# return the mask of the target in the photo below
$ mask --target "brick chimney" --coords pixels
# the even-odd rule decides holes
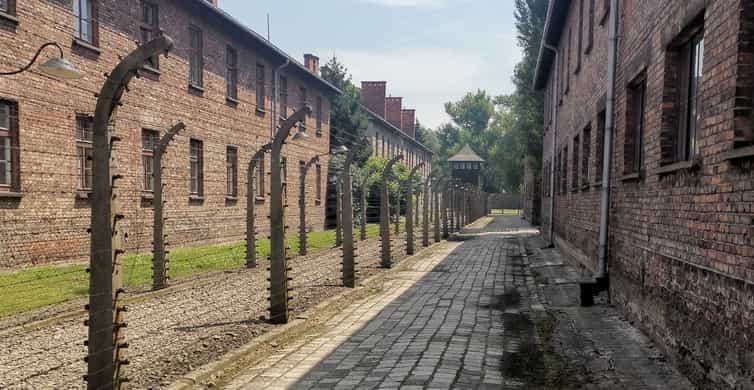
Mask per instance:
[[[392,124],[398,128],[402,130],[402,111],[402,97],[387,97],[385,101],[386,101],[386,114],[385,119]]]
[[[304,56],[304,60],[305,66],[309,71],[318,76],[320,75],[319,57],[316,56],[312,54],[305,54]]]
[[[415,127],[416,123],[415,114],[415,109],[405,109],[401,111],[401,115],[402,119],[401,118],[402,128],[403,132],[412,138],[415,138],[416,134],[416,130]]]
[[[386,114],[386,81],[362,81],[361,86],[361,103],[370,110],[384,118]]]

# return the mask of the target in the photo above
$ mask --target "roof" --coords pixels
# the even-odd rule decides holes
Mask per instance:
[[[550,0],[548,7],[547,14],[538,56],[533,83],[533,89],[539,90],[544,88],[551,71],[552,66],[556,56],[556,53],[546,46],[554,47],[558,47],[570,6],[572,0]]]
[[[410,136],[403,132],[403,130],[395,126],[384,118],[376,113],[372,111],[365,106],[360,104],[360,108],[369,115],[372,119],[377,121],[385,127],[398,133],[401,137],[408,139],[412,143],[418,146],[428,152],[434,155],[434,151],[424,145],[414,138]]]
[[[480,157],[467,143],[460,151],[453,156],[448,159],[449,162],[485,162],[485,160]]]
[[[226,26],[237,29],[244,34],[251,42],[259,45],[267,49],[274,56],[281,60],[281,64],[290,61],[290,66],[292,66],[307,78],[319,84],[326,89],[336,94],[342,94],[342,91],[332,84],[308,70],[305,66],[276,46],[259,34],[243,24],[225,11],[205,0],[194,0],[191,2],[203,10],[210,11],[207,15],[216,17]]]

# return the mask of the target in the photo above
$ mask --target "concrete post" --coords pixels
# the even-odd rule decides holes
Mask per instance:
[[[392,169],[395,163],[403,159],[403,155],[397,155],[387,162],[383,170],[380,205],[380,223],[381,245],[381,266],[384,268],[391,268],[392,264],[391,257],[391,251],[389,209],[389,181],[392,176]]]
[[[127,56],[106,76],[106,80],[97,97],[93,128],[93,186],[91,214],[91,231],[89,296],[87,324],[88,328],[87,353],[87,373],[84,379],[89,390],[102,389],[118,389],[127,379],[122,377],[122,369],[129,363],[125,358],[126,343],[123,330],[127,325],[124,320],[124,313],[128,310],[123,304],[121,257],[123,250],[120,244],[125,234],[120,222],[123,218],[119,205],[118,182],[123,177],[110,171],[117,167],[117,159],[114,153],[119,138],[113,134],[115,121],[123,93],[127,91],[129,82],[148,59],[172,49],[174,44],[171,39],[163,35],[139,47]]]
[[[247,268],[255,268],[257,265],[255,215],[255,202],[256,196],[254,184],[256,177],[257,165],[264,155],[272,147],[269,143],[260,148],[252,157],[249,162],[247,170],[247,198],[246,221],[246,253],[245,264]]]
[[[442,218],[443,238],[446,239],[449,237],[451,227],[449,225],[450,221],[448,217],[448,210],[452,203],[452,186],[445,180],[443,195],[441,200],[442,204],[441,206],[442,214]]]
[[[342,282],[345,287],[354,288],[356,279],[353,227],[353,211],[351,167],[355,152],[355,147],[351,147],[348,152],[344,163],[342,179],[342,228],[343,232],[342,253]]]
[[[441,227],[440,206],[440,202],[441,190],[443,185],[444,179],[439,179],[435,184],[433,191],[433,212],[434,239],[436,243],[441,241]]]
[[[396,200],[394,207],[395,218],[394,221],[394,231],[396,235],[396,236],[400,234],[400,213],[401,199],[400,192],[401,194],[401,190],[399,187],[398,192],[399,194]]]
[[[361,198],[360,196],[361,211],[360,238],[362,241],[367,239],[367,209],[368,187],[368,181],[366,177],[361,184]]]
[[[343,183],[342,178],[336,178],[336,235],[335,246],[338,247],[342,246],[343,240],[343,225],[342,212],[343,204],[342,206]]]
[[[154,147],[153,166],[153,211],[154,215],[153,230],[153,290],[159,290],[165,288],[168,283],[168,261],[166,257],[164,226],[164,205],[166,202],[163,198],[162,158],[166,151],[167,147],[172,140],[185,126],[183,122],[179,122],[165,133]]]
[[[307,253],[307,239],[306,216],[306,177],[310,168],[319,161],[320,156],[318,155],[310,159],[301,169],[299,188],[299,254],[304,257]]]
[[[429,247],[429,220],[431,200],[431,187],[432,173],[430,172],[425,180],[423,190],[423,202],[422,231],[422,241],[423,247]]]
[[[311,112],[311,106],[305,105],[282,123],[274,137],[271,148],[270,197],[270,296],[270,322],[278,324],[287,323],[289,318],[289,304],[288,272],[286,248],[285,219],[283,200],[283,187],[281,171],[281,155],[282,147],[294,125],[304,120]]]
[[[414,206],[413,204],[414,196],[413,177],[424,164],[425,163],[420,163],[412,168],[408,176],[407,182],[405,186],[407,193],[406,218],[406,223],[407,245],[406,249],[408,255],[413,255],[415,252],[415,229]]]

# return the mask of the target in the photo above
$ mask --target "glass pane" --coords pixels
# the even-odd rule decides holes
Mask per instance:
[[[0,129],[8,130],[10,127],[10,108],[8,104],[4,103],[0,103]]]
[[[0,185],[11,185],[12,170],[11,159],[11,145],[9,137],[0,137]]]
[[[0,10],[8,12],[8,0],[0,0]]]

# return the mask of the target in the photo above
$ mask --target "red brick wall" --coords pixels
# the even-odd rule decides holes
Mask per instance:
[[[679,367],[701,388],[719,389],[752,388],[754,304],[754,185],[751,159],[728,161],[724,155],[734,149],[734,137],[751,130],[751,49],[753,12],[751,2],[742,0],[672,1],[635,0],[621,2],[614,143],[613,147],[612,198],[610,212],[610,252],[609,261],[612,298],[626,315],[657,341]],[[660,172],[668,163],[665,149],[669,125],[667,110],[672,109],[667,82],[674,68],[668,65],[668,45],[705,8],[705,42],[704,75],[701,87],[703,124],[698,137],[701,152],[698,168]],[[570,79],[570,90],[559,109],[558,150],[569,140],[569,159],[572,155],[574,136],[587,120],[595,121],[599,96],[603,94],[606,65],[606,29],[598,26],[601,35],[595,37],[595,64],[590,64],[590,55],[582,58],[582,71]],[[597,188],[556,195],[555,231],[591,269],[597,265],[598,211],[599,201]],[[624,176],[624,145],[627,111],[627,85],[641,70],[647,74],[647,89],[642,174],[638,179]],[[565,48],[569,27],[577,23],[579,1],[573,1],[561,44]],[[550,148],[553,131],[549,130],[545,139],[545,162],[552,159]],[[597,133],[592,125],[592,154],[597,150],[594,144]],[[543,216],[547,216],[549,201],[547,197],[543,202]],[[552,74],[547,90],[553,91]]]
[[[387,97],[386,100],[386,113],[384,118],[394,126],[398,128],[398,129],[402,129],[402,97]]]
[[[161,58],[159,78],[146,76],[132,82],[117,116],[116,131],[122,141],[118,146],[119,172],[124,176],[120,190],[128,234],[128,250],[142,252],[150,250],[152,210],[142,202],[141,128],[167,129],[181,119],[187,127],[171,144],[164,159],[166,191],[167,234],[172,247],[209,242],[234,242],[242,239],[245,229],[246,166],[250,157],[270,136],[272,69],[280,64],[266,49],[256,46],[237,32],[229,31],[213,16],[193,10],[190,1],[159,0],[160,26],[177,44],[169,58]],[[20,108],[21,184],[22,199],[0,199],[0,267],[87,259],[88,253],[89,202],[76,197],[75,117],[77,113],[94,113],[95,93],[120,57],[135,48],[139,10],[137,1],[103,1],[100,6],[99,54],[85,49],[72,49],[72,18],[70,2],[54,0],[18,1],[17,14],[20,24],[0,24],[0,40],[5,49],[0,54],[0,66],[5,69],[20,65],[44,42],[55,41],[63,46],[67,58],[85,73],[85,79],[74,82],[51,79],[34,70],[18,76],[0,78],[0,98],[17,100]],[[299,161],[327,151],[329,136],[328,95],[302,71],[290,67],[284,72],[288,79],[289,108],[299,105],[299,86],[307,86],[307,99],[313,108],[316,96],[322,96],[324,108],[323,133],[319,138],[310,130],[311,138],[305,143],[288,142],[282,154],[288,159],[288,221],[293,230],[298,224],[296,197],[298,191]],[[188,93],[188,23],[204,29],[204,93]],[[189,201],[189,138],[201,139],[204,145],[204,201]],[[230,43],[238,51],[239,77],[239,104],[229,104],[225,98],[225,48]],[[226,200],[226,149],[228,145],[238,146],[239,159],[239,200]],[[257,61],[266,66],[266,113],[255,110],[256,97],[253,88]],[[311,227],[319,229],[323,224],[323,206],[314,204],[314,171],[307,179],[309,221]],[[257,221],[262,237],[267,229],[267,201],[257,203]],[[307,120],[308,129],[316,128],[314,116]],[[326,172],[323,168],[322,185],[325,189]],[[327,157],[322,157],[322,166],[327,167]]]
[[[361,96],[362,104],[377,115],[384,117],[386,112],[386,103],[385,99],[386,95],[386,81],[362,81]]]
[[[416,135],[415,132],[416,121],[415,116],[415,110],[411,109],[405,109],[401,111],[402,118],[401,119],[402,129],[405,134],[414,139]]]

